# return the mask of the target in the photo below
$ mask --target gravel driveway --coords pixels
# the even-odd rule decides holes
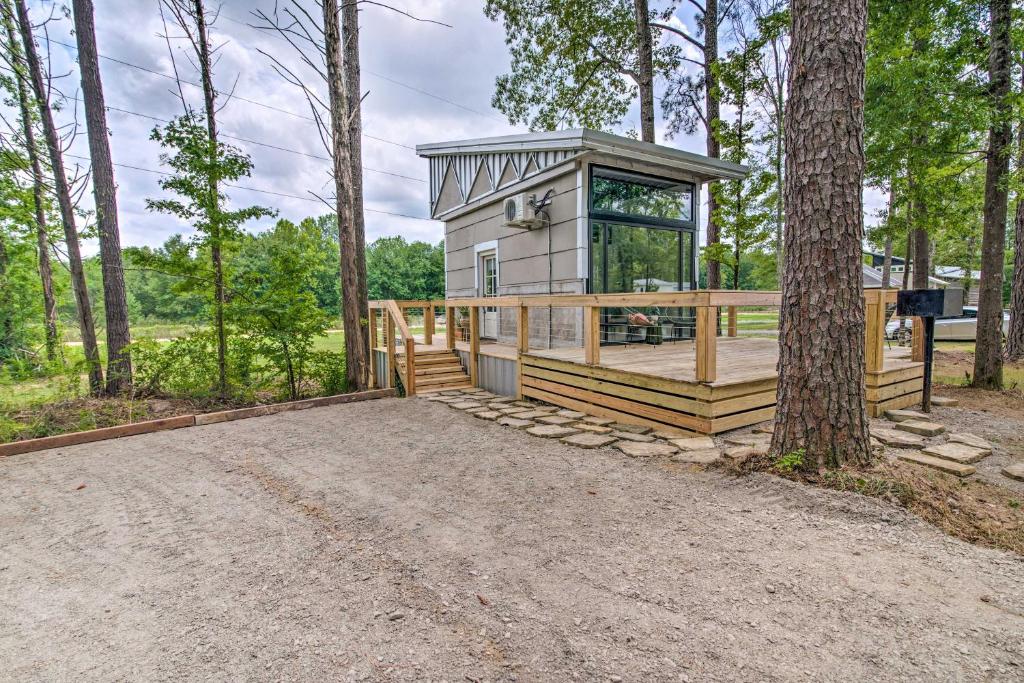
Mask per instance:
[[[693,680],[1021,680],[1024,675],[1024,561],[1017,556],[967,545],[874,500],[805,487],[765,476],[738,479],[657,460],[632,460],[610,449],[580,450],[511,430],[423,400],[387,399],[123,439],[0,459],[0,678],[14,680]]]

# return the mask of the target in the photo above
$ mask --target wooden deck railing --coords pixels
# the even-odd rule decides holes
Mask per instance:
[[[407,396],[414,396],[416,392],[416,381],[415,368],[416,360],[415,347],[416,341],[410,330],[405,317],[405,310],[412,308],[422,308],[424,312],[424,329],[425,343],[430,345],[435,329],[434,310],[436,305],[444,305],[444,302],[426,301],[417,302],[413,301],[379,300],[369,302],[369,314],[368,325],[370,332],[370,349],[377,347],[377,315],[381,315],[383,319],[383,331],[386,355],[387,388],[391,387],[394,375],[397,369],[396,332],[402,343],[405,366],[402,380]],[[376,364],[375,360],[370,366],[375,372]]]
[[[600,365],[601,349],[601,310],[605,308],[639,308],[662,307],[694,309],[695,378],[697,382],[711,383],[717,380],[717,348],[720,331],[727,337],[738,337],[738,309],[742,307],[777,308],[781,306],[781,292],[771,291],[699,290],[695,291],[581,295],[569,294],[475,297],[428,301],[370,301],[371,315],[379,310],[386,316],[385,335],[388,341],[388,369],[394,368],[394,327],[405,343],[407,394],[414,395],[414,343],[404,317],[405,310],[423,309],[424,342],[431,345],[434,332],[434,312],[437,307],[444,307],[446,314],[446,347],[455,350],[456,308],[468,308],[469,326],[469,373],[473,387],[479,384],[478,371],[480,351],[480,307],[517,308],[516,350],[519,355],[529,353],[529,311],[530,307],[579,308],[583,311],[583,346],[585,364]],[[865,358],[867,372],[881,372],[884,364],[885,331],[888,307],[896,302],[896,290],[865,290]],[[919,361],[923,355],[915,344],[912,358]],[[720,321],[723,308],[726,315],[725,325]],[[371,320],[371,329],[376,330],[375,320]]]

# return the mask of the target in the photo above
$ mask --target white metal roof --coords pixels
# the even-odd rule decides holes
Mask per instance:
[[[424,144],[416,146],[417,155],[430,159],[430,200],[433,215],[444,183],[456,183],[464,205],[476,198],[472,188],[481,186],[476,179],[484,178],[492,191],[503,185],[499,179],[513,176],[516,181],[569,161],[586,152],[600,152],[633,160],[643,161],[685,171],[702,181],[743,178],[748,171],[745,166],[688,152],[682,150],[588,129],[574,129]]]

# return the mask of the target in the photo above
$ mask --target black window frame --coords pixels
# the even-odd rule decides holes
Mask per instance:
[[[593,182],[595,171],[607,170],[612,171],[619,175],[632,176],[641,180],[645,179],[689,185],[691,201],[690,214],[695,219],[698,202],[696,183],[604,165],[588,165],[587,189],[588,219],[588,272],[587,287],[588,293],[594,293],[594,244],[593,240],[595,224],[601,224],[603,244],[607,245],[607,227],[609,223],[632,227],[680,232],[687,235],[679,239],[679,252],[677,264],[681,273],[687,271],[682,267],[685,253],[685,242],[688,237],[692,247],[691,262],[687,265],[690,272],[689,286],[691,292],[697,288],[699,275],[697,266],[698,234],[698,225],[696,220],[669,219],[657,217],[647,217],[595,209],[594,202]],[[607,247],[601,251],[603,255],[602,271],[603,281],[601,289],[605,291],[607,280]],[[685,283],[681,281],[677,284],[681,287]]]

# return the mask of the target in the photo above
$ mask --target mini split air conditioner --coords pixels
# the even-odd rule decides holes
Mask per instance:
[[[504,226],[517,228],[534,229],[542,227],[545,221],[539,216],[535,216],[535,211],[530,202],[532,195],[518,194],[504,200]]]

